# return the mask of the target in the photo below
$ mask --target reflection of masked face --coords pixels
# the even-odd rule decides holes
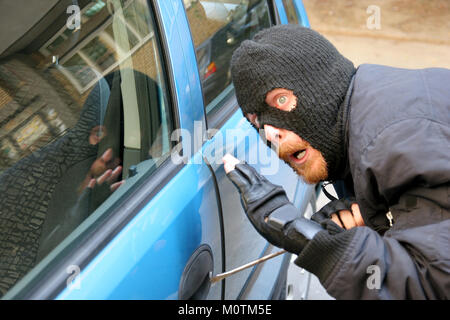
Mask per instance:
[[[345,163],[345,152],[343,128],[344,110],[340,108],[348,89],[349,84],[355,71],[353,64],[337,52],[333,45],[315,31],[298,26],[290,25],[283,25],[264,30],[258,33],[252,41],[248,40],[243,42],[233,55],[232,62],[232,74],[238,102],[244,113],[256,114],[261,126],[269,125],[291,131],[306,141],[323,155],[327,163],[330,179],[336,178]],[[268,105],[265,100],[267,93],[275,88],[283,88],[292,91],[297,99],[297,107],[289,111],[279,110]]]

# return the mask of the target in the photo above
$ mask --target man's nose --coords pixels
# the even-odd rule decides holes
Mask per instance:
[[[282,130],[279,129],[270,125],[264,125],[264,129],[266,140],[270,141],[272,143],[279,144],[279,143],[283,138],[283,134]]]

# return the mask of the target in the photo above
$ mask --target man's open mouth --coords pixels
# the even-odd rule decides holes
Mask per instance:
[[[308,153],[307,149],[301,149],[303,150],[299,150],[291,155],[292,160],[296,163],[299,164],[301,164],[305,162],[306,161],[307,153]]]

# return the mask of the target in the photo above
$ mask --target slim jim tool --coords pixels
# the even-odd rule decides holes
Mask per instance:
[[[282,250],[265,256],[251,262],[234,269],[230,270],[230,271],[219,274],[218,274],[210,279],[211,283],[214,283],[219,281],[234,274],[251,267],[257,264],[261,263],[278,256],[287,252],[286,250]]]

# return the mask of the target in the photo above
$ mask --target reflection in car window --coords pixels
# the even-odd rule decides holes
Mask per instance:
[[[78,9],[79,15],[74,18],[64,5],[48,5],[49,1],[33,2],[37,12],[43,12],[47,18],[37,20],[36,25],[22,32],[20,28],[2,28],[2,37],[9,41],[8,45],[0,48],[0,298],[78,226],[95,211],[105,214],[108,210],[100,206],[119,198],[123,191],[134,186],[128,179],[129,167],[144,164],[147,172],[155,169],[168,157],[171,147],[169,135],[173,128],[154,25],[146,0],[83,1],[85,6]],[[11,5],[7,10],[0,10],[2,15],[24,15],[20,7]]]
[[[230,61],[233,52],[243,40],[251,38],[260,30],[270,26],[269,10],[265,0],[184,0],[185,6],[196,51],[197,60],[207,113],[208,114],[220,107],[221,103],[233,89],[231,84]]]
[[[293,0],[283,0],[283,4],[285,9],[289,25],[290,24],[299,24],[299,18],[297,14],[296,8]]]

